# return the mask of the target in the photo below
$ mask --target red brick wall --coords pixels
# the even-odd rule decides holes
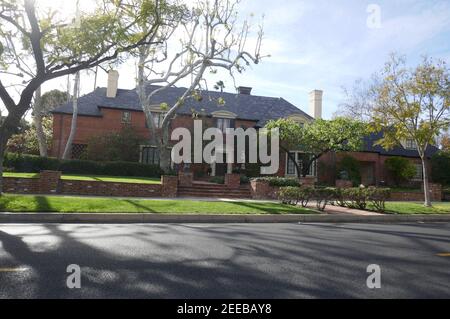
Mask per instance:
[[[60,194],[69,195],[107,196],[126,197],[161,197],[161,184],[155,184],[121,183],[94,181],[86,181],[64,180],[60,180]]]
[[[74,140],[74,144],[87,144],[89,138],[93,136],[102,135],[113,132],[119,132],[123,127],[122,118],[123,110],[105,108],[101,108],[101,112],[103,116],[99,117],[87,116],[78,116],[77,124],[77,128]],[[68,114],[53,114],[53,139],[51,155],[55,157],[61,157],[67,140],[70,133],[72,115]],[[139,111],[131,111],[131,126],[144,138],[150,138],[150,130],[145,125],[145,116],[143,112]],[[192,116],[186,115],[179,115],[171,122],[171,130],[180,127],[184,127],[192,131],[194,122]],[[255,121],[241,120],[237,119],[235,123],[236,128],[243,126],[247,128],[255,126]],[[204,127],[210,127],[215,126],[215,118],[204,118]]]
[[[388,170],[386,169],[385,162],[390,156],[381,155],[377,153],[363,152],[344,152],[342,153],[328,153],[324,155],[319,159],[318,170],[319,177],[318,175],[319,182],[331,185],[335,185],[336,175],[335,168],[344,156],[351,156],[360,162],[373,163],[375,183],[377,185],[384,181],[386,185],[393,185],[393,180]],[[406,158],[414,164],[420,164],[421,162],[420,158]],[[429,161],[427,164],[428,172],[431,172],[431,165]],[[420,184],[420,181],[416,182]]]
[[[18,178],[4,177],[4,190],[6,193],[27,194],[53,194],[76,195],[103,196],[136,197],[158,197],[162,196],[162,184],[119,183],[96,181],[86,181],[64,180],[59,179],[60,172],[45,171],[41,173],[40,178]],[[175,182],[175,187],[170,191],[175,192],[176,197],[177,187]]]

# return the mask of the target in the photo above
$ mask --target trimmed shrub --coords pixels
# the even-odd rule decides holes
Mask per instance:
[[[299,187],[287,186],[289,187],[281,187],[278,193],[278,197],[280,201],[284,204],[297,205],[299,200]]]
[[[249,184],[250,180],[249,177],[245,176],[246,175],[241,175],[240,178],[240,183],[243,184]]]
[[[347,202],[347,207],[365,210],[367,206],[367,202],[368,196],[367,188],[363,187],[358,187],[356,188],[350,188],[344,189],[342,190],[344,198],[345,198],[350,202]]]
[[[348,180],[352,181],[354,187],[361,184],[361,180],[360,165],[358,161],[354,158],[348,155],[343,157],[341,161],[339,163],[337,168],[338,170],[337,175],[341,179]]]
[[[286,187],[290,186],[295,187],[299,187],[300,183],[298,179],[297,178],[293,178],[273,177],[259,177],[252,180],[262,181],[264,181],[268,182],[270,186],[281,187]]]
[[[407,159],[402,157],[390,157],[385,161],[385,165],[387,169],[392,177],[396,186],[398,186],[404,182],[409,182],[416,174],[416,169],[414,165]]]
[[[313,196],[316,201],[316,206],[319,211],[324,211],[327,205],[336,195],[336,188],[328,187],[324,187],[326,188],[318,188],[314,189],[314,194]]]
[[[287,187],[281,187],[278,193],[278,197],[283,203],[292,205],[296,205],[300,202],[302,207],[306,207],[309,201],[314,193],[314,189],[309,187],[303,187],[289,186]]]
[[[389,188],[383,188],[369,187],[367,190],[368,199],[370,200],[372,205],[375,209],[377,212],[384,213],[385,211],[385,204],[386,200],[388,200],[390,196],[390,192],[391,192]]]
[[[81,160],[59,160],[55,158],[47,158],[30,155],[22,155],[10,153],[5,154],[5,159],[4,166],[12,169],[16,172],[20,172],[37,173],[43,170],[58,170],[65,174],[88,174],[95,175],[118,176],[160,177],[163,173],[163,172],[158,165],[152,165],[130,162],[100,162]]]

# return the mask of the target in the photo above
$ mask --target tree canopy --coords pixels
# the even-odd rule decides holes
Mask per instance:
[[[291,150],[303,151],[306,155],[302,157],[302,163],[297,163],[296,159],[292,159],[297,167],[298,175],[306,176],[312,163],[328,152],[356,151],[361,149],[363,145],[363,138],[368,132],[366,124],[360,121],[342,117],[329,120],[318,119],[306,124],[302,125],[290,119],[280,119],[271,121],[267,123],[266,128],[269,129],[278,128],[280,133],[280,145],[287,153]]]

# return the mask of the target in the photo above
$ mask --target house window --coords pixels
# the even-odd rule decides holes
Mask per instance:
[[[222,132],[226,132],[226,129],[229,128],[233,128],[234,124],[234,120],[226,118],[218,118],[217,121],[217,128],[219,128]]]
[[[87,145],[85,144],[74,144],[72,145],[71,154],[71,158],[74,159],[82,159],[84,156],[87,149]]]
[[[162,127],[162,123],[164,119],[165,115],[165,113],[154,113],[153,116],[154,124],[156,128],[160,128]]]
[[[148,146],[144,146],[146,147],[142,147],[141,156],[141,163],[148,164],[154,164],[159,165],[160,161],[160,156],[159,151],[156,147]]]
[[[131,112],[124,111],[122,114],[122,123],[126,124],[130,124],[131,122]]]
[[[310,157],[311,155],[306,154],[303,152],[297,151],[293,151],[295,152],[289,152],[289,156],[287,155],[286,175],[291,175],[295,176],[297,175],[297,171],[296,166],[292,158],[295,158],[295,160],[298,164],[301,170],[302,168],[302,163],[305,156],[309,156]],[[310,166],[307,176],[316,176],[317,172],[317,164],[314,160]]]
[[[423,180],[423,169],[422,164],[415,164],[416,172],[416,174],[413,179],[416,180]]]
[[[405,143],[405,148],[408,149],[413,150],[417,149],[417,145],[415,141],[412,139],[407,139]]]

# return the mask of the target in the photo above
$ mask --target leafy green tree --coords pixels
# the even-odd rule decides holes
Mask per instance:
[[[49,143],[49,136],[51,141],[51,132],[52,131],[48,132],[48,127],[52,127],[48,123],[44,124],[43,122],[46,116],[50,115],[50,112],[56,107],[66,102],[67,98],[67,93],[55,89],[45,93],[41,96],[41,87],[36,91],[35,98],[33,108],[33,123],[35,135],[38,145],[39,151],[39,155],[45,157],[48,155]]]
[[[10,152],[23,154],[40,155],[40,147],[38,139],[38,135],[37,130],[35,125],[27,125],[27,128],[22,130],[20,133],[12,135],[7,144],[7,151]],[[47,116],[42,119],[42,128],[46,145],[51,147],[53,128],[53,121],[51,116]]]
[[[2,176],[4,153],[8,140],[18,127],[24,114],[30,109],[35,92],[47,81],[88,69],[118,59],[122,53],[126,53],[143,45],[159,45],[158,30],[164,19],[163,0],[143,0],[140,8],[133,17],[124,14],[131,0],[115,1],[104,0],[98,2],[95,10],[90,13],[84,13],[73,22],[71,16],[65,20],[51,10],[38,10],[35,0],[3,0],[0,4],[0,72],[2,76],[0,83],[0,97],[8,113],[0,127],[0,195],[2,188]],[[146,33],[137,27],[143,21],[150,21],[151,26]],[[9,83],[5,83],[3,74],[7,74]],[[17,101],[12,97],[18,95]]]
[[[416,174],[416,168],[408,159],[400,157],[391,157],[386,160],[385,163],[387,169],[393,178],[395,184],[398,186],[403,182],[406,182],[412,179]]]
[[[120,161],[137,162],[139,159],[139,146],[145,141],[137,132],[137,131],[130,126],[125,126],[121,131],[93,137],[88,141],[88,144],[86,154],[87,159],[98,161]]]
[[[300,150],[305,152],[299,164],[294,158],[290,158],[296,165],[298,177],[305,177],[308,173],[312,164],[325,154],[329,152],[335,152],[356,151],[361,149],[363,145],[363,139],[367,132],[367,125],[360,121],[340,117],[330,120],[326,120],[320,119],[307,123],[303,126],[289,119],[282,119],[269,121],[266,126],[267,129],[278,128],[280,133],[280,147],[289,154],[289,150]]]
[[[414,68],[407,68],[405,58],[392,55],[390,60],[386,63],[384,68],[380,73],[376,82],[373,87],[374,104],[372,112],[373,124],[375,130],[383,132],[383,138],[376,143],[388,149],[400,144],[406,140],[414,141],[415,145],[422,162],[425,206],[431,206],[431,202],[428,183],[429,179],[429,174],[426,163],[426,151],[430,144],[434,143],[441,132],[447,130],[450,124],[450,85],[449,70],[444,61],[433,62],[430,58],[424,58],[421,64]]]

